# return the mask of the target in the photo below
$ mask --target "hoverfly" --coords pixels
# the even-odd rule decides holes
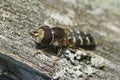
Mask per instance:
[[[91,49],[89,50],[94,49],[95,49],[96,44],[94,39],[92,35],[88,33],[82,32],[84,31],[78,31],[77,29],[77,31],[73,29],[66,27],[62,28],[60,27],[56,27],[50,28],[49,26],[43,25],[45,26],[42,26],[38,29],[35,31],[31,32],[31,34],[34,38],[34,41],[38,44],[40,44],[40,46],[45,47],[50,47],[51,45],[53,46],[68,47],[80,47],[86,49]]]

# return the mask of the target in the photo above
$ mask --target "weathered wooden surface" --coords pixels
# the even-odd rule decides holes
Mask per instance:
[[[108,62],[104,70],[100,70],[100,73],[93,75],[94,76],[88,79],[93,80],[119,80],[120,78],[120,30],[120,26],[119,19],[120,21],[119,8],[119,4],[120,2],[115,2],[111,0],[109,2],[105,1],[106,2],[93,1],[85,0],[87,1],[77,0],[71,0],[73,1],[65,0],[14,0],[0,0],[0,52],[13,58],[21,62],[26,64],[34,69],[39,70],[37,71],[42,72],[51,77],[52,77],[54,71],[54,67],[52,67],[53,59],[49,57],[44,54],[41,54],[34,57],[32,56],[35,51],[36,51],[34,41],[33,43],[32,38],[29,34],[29,31],[36,29],[41,25],[39,24],[44,24],[52,26],[52,27],[57,26],[61,27],[61,26],[65,27],[65,26],[77,28],[78,29],[93,34],[96,39],[97,45],[98,45],[96,50],[94,51],[93,52],[105,58]]]

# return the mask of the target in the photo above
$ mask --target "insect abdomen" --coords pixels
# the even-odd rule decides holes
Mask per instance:
[[[64,29],[66,33],[64,34],[66,34],[64,38],[60,41],[61,43],[61,45],[66,46],[78,47],[82,47],[86,48],[89,47],[90,48],[91,47],[95,47],[96,43],[95,45],[95,41],[91,34],[82,32],[83,31],[77,31],[70,29]]]

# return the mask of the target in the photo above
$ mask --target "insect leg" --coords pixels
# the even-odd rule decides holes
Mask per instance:
[[[34,57],[39,54],[43,54],[43,51],[47,50],[49,48],[44,48],[46,49],[38,50],[32,55]]]
[[[59,49],[56,57],[54,57],[53,64],[54,67],[56,63],[59,59],[58,56],[61,54],[62,48],[61,46]]]

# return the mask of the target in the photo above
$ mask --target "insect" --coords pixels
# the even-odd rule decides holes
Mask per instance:
[[[37,44],[37,46],[42,48],[42,50],[44,49],[48,49],[54,51],[55,48],[52,47],[57,47],[57,57],[54,58],[53,66],[54,66],[56,62],[59,58],[58,57],[60,54],[63,48],[68,48],[66,47],[73,48],[79,48],[79,47],[81,48],[88,49],[92,50],[95,49],[96,43],[95,45],[95,41],[91,34],[87,33],[86,33],[82,31],[75,30],[67,27],[62,28],[60,27],[54,27],[52,28],[46,25],[42,26],[38,29],[37,30],[30,33],[33,36],[34,40]],[[43,51],[39,50],[34,54],[32,55],[35,56],[37,54],[43,53],[41,52]]]
[[[51,46],[51,45],[54,46],[58,46],[62,48],[63,47],[72,47],[76,48],[80,47],[86,49],[91,49],[89,50],[95,49],[96,44],[94,39],[92,35],[88,33],[86,33],[82,31],[75,30],[67,27],[62,28],[60,27],[54,27],[52,28],[46,25],[45,25],[43,26],[42,26],[38,29],[35,31],[31,32],[31,35],[34,37],[34,41],[41,46],[45,48],[47,48]]]

